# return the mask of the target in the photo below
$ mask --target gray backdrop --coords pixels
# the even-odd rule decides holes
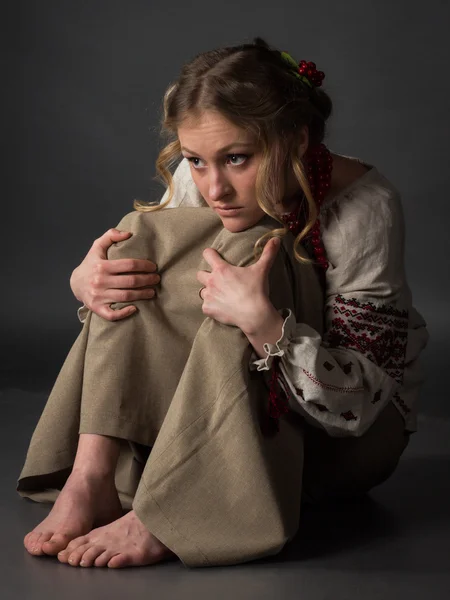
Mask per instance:
[[[427,320],[432,337],[425,359],[428,375],[422,402],[423,412],[438,416],[450,416],[445,385],[446,340],[450,329],[447,297],[449,293],[448,242],[448,185],[449,181],[447,137],[449,130],[449,2],[442,0],[396,2],[363,0],[298,2],[235,1],[202,3],[131,0],[117,1],[15,0],[3,14],[3,162],[3,174],[1,275],[1,370],[2,388],[49,389],[80,328],[76,315],[77,301],[72,297],[68,282],[72,270],[82,259],[93,240],[132,209],[132,198],[155,199],[165,190],[151,179],[155,176],[154,163],[161,143],[158,135],[162,96],[168,83],[177,76],[183,62],[210,48],[249,41],[257,34],[299,59],[314,60],[326,74],[325,87],[336,104],[327,142],[332,150],[374,163],[402,192],[407,229],[406,262],[415,304]]]

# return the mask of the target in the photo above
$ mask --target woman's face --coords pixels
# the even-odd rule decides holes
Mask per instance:
[[[261,153],[250,133],[240,129],[216,112],[206,111],[199,117],[186,119],[177,130],[183,156],[189,160],[193,180],[202,196],[210,207],[219,215],[225,228],[232,232],[242,231],[255,225],[265,214],[257,203],[255,191],[257,171],[261,158]]]

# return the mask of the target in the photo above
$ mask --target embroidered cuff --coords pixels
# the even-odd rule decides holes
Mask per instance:
[[[292,312],[290,309],[282,309],[278,311],[284,319],[281,336],[277,341],[276,344],[264,344],[263,348],[267,355],[266,357],[255,360],[251,363],[251,370],[253,370],[262,371],[270,370],[274,357],[282,357],[290,343],[295,331],[296,322]]]

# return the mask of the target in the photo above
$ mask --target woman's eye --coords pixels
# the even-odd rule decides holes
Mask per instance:
[[[232,160],[231,164],[235,166],[239,166],[243,164],[248,157],[247,155],[241,154],[230,154],[228,155],[227,156],[227,160]],[[188,157],[187,160],[191,163],[192,163],[195,169],[199,168],[199,163],[194,161],[199,161],[203,160],[196,157]],[[240,159],[244,158],[244,161],[238,162],[233,162],[236,158]]]
[[[229,157],[227,158],[234,158],[238,157],[246,159],[247,157],[246,155],[240,154],[232,154],[227,156]],[[238,164],[243,164],[242,162]],[[234,162],[233,164],[235,164]]]
[[[196,163],[195,165],[194,161],[202,160],[195,157],[190,157],[186,159],[190,162],[190,163],[194,165],[195,168],[197,168]]]

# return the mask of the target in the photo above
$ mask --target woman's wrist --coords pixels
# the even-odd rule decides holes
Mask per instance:
[[[284,319],[275,308],[267,299],[254,314],[255,317],[250,325],[242,330],[257,354],[261,358],[267,356],[264,347],[265,344],[275,344],[280,338],[282,334]]]

